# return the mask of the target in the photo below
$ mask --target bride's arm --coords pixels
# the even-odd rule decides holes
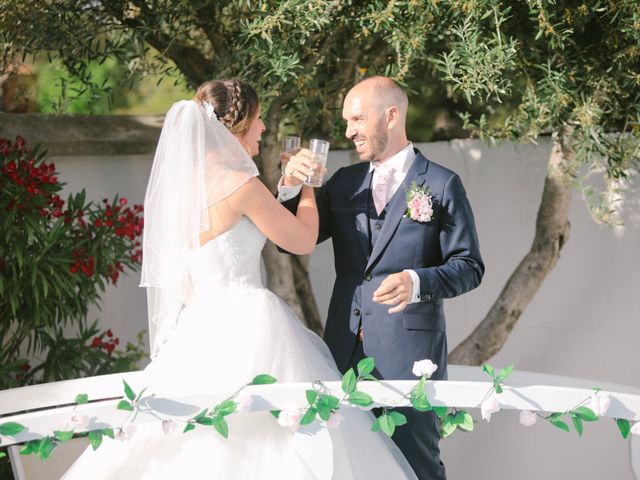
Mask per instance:
[[[292,253],[300,255],[310,254],[315,246],[318,238],[318,215],[313,188],[304,185],[300,197],[300,201],[295,216],[278,202],[264,184],[254,177],[245,184],[229,197],[230,206],[236,211],[249,217],[265,236],[279,247]]]

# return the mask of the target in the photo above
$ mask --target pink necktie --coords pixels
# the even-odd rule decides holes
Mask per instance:
[[[385,207],[388,200],[388,196],[391,186],[393,174],[393,169],[387,166],[380,165],[378,166],[374,166],[375,180],[372,194],[376,210],[379,215]]]

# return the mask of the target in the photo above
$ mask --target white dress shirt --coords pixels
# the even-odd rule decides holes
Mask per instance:
[[[416,155],[411,142],[409,142],[407,146],[381,164],[387,168],[391,168],[393,173],[390,179],[386,180],[389,184],[387,188],[387,203],[401,185]],[[283,178],[281,178],[278,185],[278,201],[283,202],[296,196],[301,192],[302,185],[290,186],[283,185]],[[416,272],[410,269],[405,270],[410,275],[413,287],[411,299],[409,303],[415,303],[420,302],[420,280]],[[372,189],[375,189],[378,181],[375,169],[377,168],[379,162],[370,162],[369,172],[373,171],[372,184]]]

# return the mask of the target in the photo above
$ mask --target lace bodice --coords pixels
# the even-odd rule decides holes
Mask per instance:
[[[209,241],[198,249],[191,252],[187,262],[192,285],[194,298],[211,296],[214,291],[218,293],[222,290],[233,288],[263,288],[260,271],[260,257],[266,238],[252,222],[246,217],[242,217],[236,225],[226,232]]]

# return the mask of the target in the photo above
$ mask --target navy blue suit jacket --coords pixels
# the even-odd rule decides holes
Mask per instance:
[[[446,379],[447,351],[443,299],[457,296],[479,286],[484,272],[472,211],[459,175],[427,159],[416,149],[417,154],[402,184],[387,205],[385,221],[375,243],[371,249],[368,217],[371,180],[368,161],[339,169],[317,193],[320,224],[318,243],[331,238],[334,247],[336,277],[326,322],[324,338],[342,372],[346,369],[353,352],[359,325],[364,329],[364,353],[375,358],[378,376],[387,379],[411,379],[413,362],[427,358],[440,365],[432,379]],[[420,302],[407,305],[404,311],[394,314],[387,313],[390,307],[373,302],[373,293],[387,276],[405,269],[414,269],[420,278]],[[404,216],[407,209],[406,190],[413,182],[422,187],[428,187],[434,201],[434,214],[430,222],[420,223]],[[292,211],[297,209],[298,197],[283,204]]]

